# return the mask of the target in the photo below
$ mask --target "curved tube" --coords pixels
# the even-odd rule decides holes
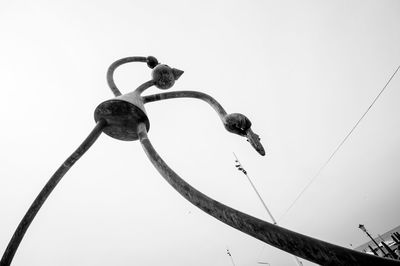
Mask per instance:
[[[94,128],[88,136],[83,142],[65,161],[57,170],[49,180],[43,188],[36,198],[19,224],[12,237],[6,249],[0,262],[0,266],[9,266],[28,228],[43,204],[64,175],[74,164],[94,143],[100,135],[102,133],[102,129],[106,126],[106,122],[104,119],[100,119]]]
[[[225,117],[227,114],[223,107],[212,97],[207,94],[201,92],[195,91],[175,91],[171,92],[167,92],[158,94],[143,96],[143,101],[145,104],[151,102],[168,99],[175,98],[186,98],[184,97],[195,98],[200,99],[208,103],[217,113],[222,121],[223,122],[225,122]]]
[[[145,126],[142,122],[138,127],[139,138],[142,146],[146,154],[152,163],[159,172],[173,188],[179,192],[184,198],[202,210],[215,218],[232,227],[264,242],[287,252],[310,261],[323,265],[379,265],[384,266],[395,265],[400,266],[400,261],[382,258],[351,250],[294,232],[251,216],[229,207],[205,195],[191,186],[176,174],[163,160],[158,154],[152,145],[148,138]]]
[[[121,65],[126,63],[133,62],[147,62],[147,58],[146,57],[138,56],[134,56],[132,57],[128,57],[120,59],[111,64],[108,69],[107,74],[107,82],[111,90],[116,97],[121,95],[121,93],[117,87],[114,81],[113,76],[115,69]]]
[[[154,85],[155,85],[155,81],[154,80],[150,80],[142,84],[134,91],[137,95],[141,95],[141,93],[142,93],[147,89]]]
[[[172,92],[169,92],[146,96],[142,97],[144,103],[174,98],[184,98],[184,97],[201,99],[206,102],[216,111],[224,125],[225,129],[230,132],[246,138],[251,145],[260,155],[264,156],[265,152],[264,148],[260,141],[260,137],[251,130],[251,123],[249,119],[243,115],[238,113],[228,115],[224,109],[214,98],[207,94],[196,91],[176,91]]]

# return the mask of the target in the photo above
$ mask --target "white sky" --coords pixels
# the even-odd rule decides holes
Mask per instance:
[[[223,203],[268,221],[268,216],[243,175],[235,169],[232,151],[237,154],[274,215],[279,218],[363,113],[400,63],[400,1],[240,1],[0,1],[0,66],[2,103],[0,107],[2,129],[0,133],[0,251],[4,250],[15,228],[33,200],[56,169],[83,140],[94,126],[93,112],[98,103],[113,97],[105,81],[106,70],[114,60],[131,55],[154,55],[162,62],[186,72],[171,90],[199,90],[215,97],[230,112],[241,112],[253,121],[253,130],[261,136],[268,156],[260,157],[244,139],[226,132],[218,117],[208,105],[197,100],[181,99],[152,103],[146,106],[151,125],[149,136],[159,153],[182,177],[201,191]],[[48,199],[29,229],[14,259],[14,265],[232,265],[225,250],[228,245],[237,265],[256,265],[258,260],[277,265],[295,265],[292,257],[225,225],[195,208],[171,188],[151,165],[138,142],[124,142],[102,135],[94,146],[70,171]],[[286,228],[346,247],[363,243],[368,240],[357,227],[361,222],[374,234],[383,233],[399,224],[400,122],[400,76],[396,76],[374,107],[324,171],[280,223]],[[122,92],[129,92],[150,78],[150,71],[143,63],[125,65],[116,71],[116,82]],[[159,93],[155,87],[146,93]]]

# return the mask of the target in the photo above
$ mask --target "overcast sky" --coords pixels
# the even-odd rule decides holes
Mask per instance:
[[[244,176],[234,168],[234,151],[237,155],[280,224],[289,229],[346,247],[360,245],[368,240],[357,227],[360,222],[373,234],[383,233],[399,225],[400,121],[400,75],[396,76],[365,118],[329,164],[283,219],[279,219],[304,187],[312,178],[370,104],[400,63],[400,1],[94,1],[0,1],[0,69],[1,85],[0,124],[0,249],[2,253],[21,218],[50,176],[83,140],[94,126],[93,112],[98,103],[113,97],[105,81],[106,70],[113,61],[126,56],[156,56],[159,61],[186,71],[171,90],[199,90],[215,97],[229,112],[240,112],[249,117],[266,148],[267,156],[260,157],[243,138],[228,133],[213,110],[205,103],[192,99],[175,99],[146,105],[151,127],[148,135],[155,147],[173,169],[196,188],[223,203],[265,220],[271,221]],[[151,165],[138,142],[118,141],[103,134],[92,148],[67,174],[46,202],[29,229],[16,254],[13,265],[233,265],[225,252],[228,246],[237,266],[256,265],[259,260],[274,265],[295,265],[292,257],[221,223],[194,207],[171,188]],[[151,71],[143,63],[124,65],[114,75],[121,92],[129,92],[151,78]],[[159,93],[155,87],[144,94]]]

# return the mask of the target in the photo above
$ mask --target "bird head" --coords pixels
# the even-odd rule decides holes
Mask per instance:
[[[152,72],[152,76],[154,83],[157,88],[165,90],[171,88],[174,84],[176,79],[177,80],[184,72],[184,71],[174,68],[169,67],[168,65],[162,64],[157,64],[159,65],[155,66]]]
[[[244,115],[239,113],[231,113],[233,114],[229,114],[224,117],[224,125],[226,129],[230,132],[247,138],[247,140],[258,153],[263,156],[265,155],[265,151],[260,141],[260,137],[251,130],[251,126],[252,124],[250,120]]]

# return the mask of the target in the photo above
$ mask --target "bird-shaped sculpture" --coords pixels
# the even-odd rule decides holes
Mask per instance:
[[[94,116],[96,125],[89,135],[56,171],[35,199],[16,229],[0,261],[0,266],[9,266],[29,226],[46,200],[65,174],[74,164],[94,143],[102,132],[116,139],[127,141],[139,140],[143,149],[151,162],[168,183],[187,200],[208,214],[228,225],[262,241],[292,254],[322,265],[386,265],[400,265],[399,261],[369,255],[351,250],[294,232],[251,216],[223,204],[209,197],[197,190],[184,180],[169,167],[156,151],[151,143],[147,134],[150,124],[144,105],[148,103],[168,99],[189,97],[203,100],[209,104],[216,112],[229,132],[245,137],[248,141],[259,154],[265,156],[265,151],[260,142],[260,137],[251,130],[252,123],[244,114],[236,113],[227,114],[223,107],[212,97],[204,93],[196,91],[175,91],[143,96],[141,94],[152,86],[165,90],[171,88],[177,79],[182,75],[183,71],[158,62],[156,58],[152,56],[145,57],[134,56],[120,59],[111,64],[107,72],[107,82],[115,98],[103,102],[96,108]],[[114,70],[119,66],[131,62],[142,62],[152,69],[152,79],[142,84],[135,90],[126,94],[121,94],[113,79]],[[238,169],[245,172],[239,163]]]
[[[136,129],[138,121],[145,121],[147,130],[149,129],[149,121],[145,111],[144,104],[161,100],[177,98],[195,98],[200,99],[208,103],[216,111],[223,123],[225,128],[230,132],[247,138],[247,140],[258,153],[264,157],[265,151],[260,141],[260,137],[251,130],[252,123],[245,115],[238,113],[227,114],[223,107],[211,96],[201,92],[195,91],[176,91],[144,96],[140,95],[153,85],[162,90],[166,90],[172,87],[179,78],[184,72],[176,68],[172,68],[165,64],[160,64],[154,56],[146,57],[130,57],[121,59],[113,63],[110,67],[107,73],[107,80],[110,87],[117,98],[105,102],[99,105],[95,114],[95,120],[97,121],[101,118],[106,119],[109,126],[103,131],[108,135],[121,140],[138,140]],[[122,96],[115,83],[113,77],[114,70],[122,64],[136,61],[146,62],[149,68],[153,69],[152,74],[152,79],[140,86],[134,91]],[[121,119],[121,100],[125,107],[127,101],[130,105],[126,107],[123,116],[126,119]],[[132,122],[133,117],[135,121]]]
[[[263,156],[265,155],[265,151],[260,141],[260,137],[251,130],[251,126],[252,124],[250,120],[244,115],[239,113],[233,113],[225,116],[223,120],[225,128],[230,132],[241,136],[246,136],[247,140],[258,153]]]

